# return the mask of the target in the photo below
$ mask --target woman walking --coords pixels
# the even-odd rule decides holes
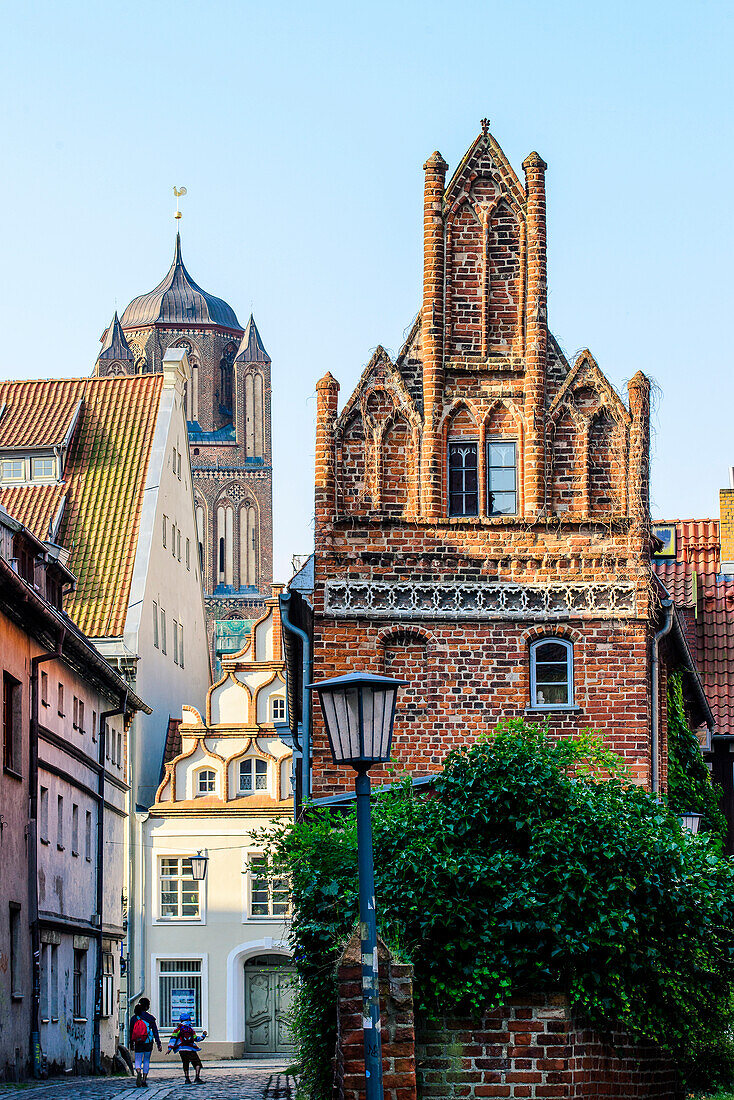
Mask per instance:
[[[156,1019],[148,1011],[151,1002],[146,998],[142,998],[135,1007],[131,1025],[131,1040],[135,1056],[134,1067],[137,1072],[136,1087],[148,1087],[147,1082],[150,1060],[154,1041],[160,1052],[162,1048],[158,1032]]]

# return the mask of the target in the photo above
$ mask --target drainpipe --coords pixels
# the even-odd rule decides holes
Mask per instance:
[[[101,1027],[103,980],[102,950],[103,944],[104,870],[104,820],[106,732],[107,720],[111,717],[122,714],[123,718],[127,710],[128,693],[126,690],[121,707],[101,712],[99,716],[98,761],[98,798],[96,846],[96,911],[97,915],[94,1008],[93,1037],[93,1068],[95,1073],[101,1073]]]
[[[40,959],[41,951],[38,909],[38,832],[37,825],[38,803],[38,740],[39,716],[38,668],[40,664],[60,658],[65,634],[63,629],[57,641],[57,652],[34,656],[31,660],[30,693],[29,784],[28,863],[28,889],[32,960],[32,984],[30,1042],[33,1078],[41,1078],[43,1070],[43,1059],[40,1038]]]
[[[307,633],[302,629],[291,622],[288,615],[292,592],[282,592],[279,597],[282,624],[287,631],[301,639],[302,647],[302,737],[301,741],[302,757],[301,788],[301,810],[310,798],[311,720],[310,701],[310,692],[307,686],[311,679],[311,644]]]
[[[661,629],[654,635],[652,648],[651,679],[651,784],[652,794],[658,794],[660,786],[659,765],[659,660],[659,650],[660,642],[671,630],[673,623],[673,603],[671,599],[662,600],[662,606],[665,610],[665,620]]]

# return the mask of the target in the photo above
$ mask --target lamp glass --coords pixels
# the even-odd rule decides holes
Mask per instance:
[[[702,819],[702,815],[694,812],[683,813],[680,819],[683,827],[692,834],[696,835],[699,831],[700,824]]]
[[[363,673],[356,673],[309,685],[318,691],[325,724],[333,759],[336,764],[368,765],[389,760],[393,724],[398,687],[406,682],[392,678]]]
[[[205,879],[209,857],[200,852],[195,856],[191,857],[192,876],[195,881],[201,881]]]

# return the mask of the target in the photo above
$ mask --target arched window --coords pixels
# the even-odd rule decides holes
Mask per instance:
[[[216,793],[216,774],[214,770],[210,769],[202,769],[197,773],[196,780],[196,796],[198,797]]]
[[[553,709],[566,708],[573,705],[573,646],[571,642],[558,637],[546,637],[533,642],[530,647],[530,680],[531,706],[541,709]]]
[[[239,538],[240,560],[240,588],[255,587],[257,583],[257,518],[255,508],[251,501],[245,501],[240,510],[240,534]]]
[[[244,796],[260,791],[267,791],[268,781],[268,764],[266,760],[251,758],[239,762],[239,793]]]
[[[199,564],[201,572],[204,573],[204,546],[205,524],[205,513],[203,505],[197,503],[196,510],[196,517],[197,535]]]

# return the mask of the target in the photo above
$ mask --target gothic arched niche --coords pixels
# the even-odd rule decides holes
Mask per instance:
[[[589,429],[589,501],[591,510],[605,512],[618,510],[618,496],[617,487],[623,472],[620,467],[616,435],[617,424],[607,409],[602,407],[594,416]]]
[[[515,214],[505,201],[500,201],[491,216],[488,238],[488,342],[490,346],[511,347],[517,334],[518,304],[520,280],[520,238],[519,227]]]
[[[397,416],[386,429],[382,438],[381,455],[381,507],[388,515],[401,516],[408,510],[410,497],[410,488],[413,479],[412,460],[412,440],[409,425],[403,416]]]
[[[227,415],[231,421],[233,406],[233,367],[236,350],[234,343],[230,342],[224,347],[220,362],[220,379],[219,396],[220,412]]]
[[[481,345],[481,299],[483,230],[475,211],[466,201],[460,208],[451,225],[451,325],[455,351],[460,354],[464,352],[479,352]]]
[[[366,472],[365,439],[364,425],[360,415],[355,415],[344,428],[338,444],[337,477],[338,503],[340,509],[347,513],[364,508],[364,496]]]
[[[185,338],[179,338],[170,347],[186,349],[191,373],[190,380],[185,383],[184,392],[184,405],[186,412],[186,418],[188,422],[198,422],[198,407],[199,365],[197,353],[189,340]]]
[[[552,485],[552,507],[555,514],[568,514],[583,511],[583,472],[579,467],[579,458],[583,454],[582,433],[573,414],[567,407],[556,421],[552,449],[553,462]]]

